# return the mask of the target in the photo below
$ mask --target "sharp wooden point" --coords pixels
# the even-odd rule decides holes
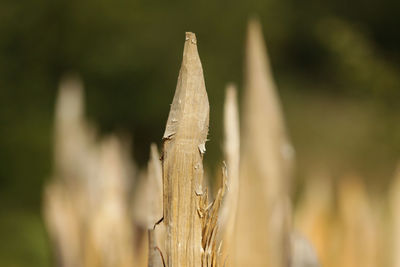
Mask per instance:
[[[168,266],[197,266],[201,263],[202,247],[202,221],[198,214],[198,197],[195,190],[201,188],[203,181],[203,166],[202,162],[209,125],[209,106],[201,62],[197,49],[197,40],[194,33],[186,32],[183,56],[175,93],[163,137],[163,167],[164,221],[167,231],[166,251]]]
[[[209,120],[209,104],[204,80],[202,67],[199,55],[197,49],[197,40],[195,34],[187,31],[185,42],[182,62],[175,93],[163,138],[164,140],[173,138],[179,132],[184,132],[192,136],[189,138],[198,139],[197,147],[204,146],[208,132]],[[192,130],[188,131],[189,127],[194,127]]]

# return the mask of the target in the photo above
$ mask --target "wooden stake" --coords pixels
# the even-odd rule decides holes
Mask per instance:
[[[306,236],[314,246],[322,266],[329,267],[338,265],[337,254],[333,253],[335,250],[335,244],[334,240],[338,238],[334,230],[338,225],[334,215],[334,192],[332,179],[326,172],[313,170],[313,173],[304,180],[304,187],[301,198],[299,199],[294,218],[294,228]]]
[[[377,216],[374,214],[369,201],[369,197],[362,179],[355,175],[349,175],[340,179],[338,186],[338,207],[342,231],[342,243],[340,246],[341,249],[337,257],[341,259],[336,266],[350,267],[368,267],[379,266],[378,262],[379,250],[378,232],[376,226]]]
[[[290,171],[294,152],[287,138],[282,114],[274,83],[268,61],[260,24],[256,21],[250,21],[248,28],[246,59],[246,66],[243,123],[242,148],[240,170],[239,195],[236,236],[235,266],[258,266],[281,267],[288,266],[290,252],[289,237],[289,211],[290,203],[288,193]]]
[[[147,172],[143,171],[135,192],[133,208],[133,217],[135,225],[138,226],[136,230],[141,237],[136,240],[136,258],[141,260],[136,261],[136,266],[144,266],[143,263],[148,261],[148,266],[155,267],[159,266],[162,267],[162,242],[165,242],[165,233],[163,225],[157,223],[161,221],[163,215],[162,190],[162,168],[159,155],[156,144],[152,143],[150,151],[150,158],[147,167]],[[142,236],[143,232],[147,232],[147,236]]]
[[[184,48],[183,58],[176,89],[163,138],[163,191],[164,222],[167,228],[166,245],[167,266],[171,267],[192,266],[200,266],[202,253],[202,221],[198,214],[199,200],[203,192],[202,186],[203,182],[203,166],[202,162],[205,151],[205,144],[208,132],[209,120],[209,105],[206,91],[201,62],[197,50],[197,42],[195,34],[187,32]]]
[[[147,167],[147,171],[138,182],[134,197],[133,212],[133,218],[135,223],[144,229],[153,229],[156,223],[161,220],[163,215],[162,198],[162,169],[156,144],[152,143],[150,151],[150,158]]]
[[[234,231],[236,216],[239,185],[239,172],[240,150],[240,146],[239,119],[237,103],[237,93],[235,85],[229,84],[226,90],[226,95],[224,109],[224,132],[225,136],[224,145],[224,153],[226,161],[228,174],[227,181],[227,191],[221,208],[219,225],[220,231],[218,240],[223,243],[222,249],[223,251],[223,258],[226,258],[228,266],[230,266],[233,253],[233,242],[235,233]]]

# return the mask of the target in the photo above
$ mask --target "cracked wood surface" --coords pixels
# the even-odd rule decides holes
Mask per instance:
[[[197,42],[195,34],[188,32],[185,39],[183,58],[176,89],[163,138],[163,198],[164,220],[167,230],[166,242],[165,246],[167,266],[171,267],[186,266],[200,266],[202,254],[202,223],[197,211],[199,206],[200,197],[195,194],[203,192],[202,186],[203,182],[203,155],[205,151],[205,144],[208,132],[209,118],[209,105],[206,91],[201,62],[197,50]]]

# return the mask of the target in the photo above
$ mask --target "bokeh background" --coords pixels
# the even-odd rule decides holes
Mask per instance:
[[[393,0],[352,1],[336,0],[317,1],[313,0],[184,1],[66,0],[0,0],[0,266],[51,266],[51,252],[41,213],[43,184],[50,178],[52,167],[52,135],[54,104],[60,78],[67,72],[77,72],[85,83],[87,116],[103,134],[116,131],[132,134],[135,161],[140,165],[147,161],[150,141],[160,142],[175,88],[182,52],[185,31],[194,31],[197,35],[211,107],[210,134],[205,161],[211,174],[221,161],[221,125],[224,88],[227,82],[235,82],[241,91],[242,80],[245,30],[248,18],[256,14],[262,23],[274,74],[283,106],[288,127],[297,155],[294,200],[304,178],[317,172],[327,173],[334,178],[350,173],[357,173],[367,181],[368,190],[374,194],[385,194],[400,154],[400,20],[398,14],[400,2]]]

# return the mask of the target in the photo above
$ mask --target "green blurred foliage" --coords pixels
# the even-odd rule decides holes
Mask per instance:
[[[210,132],[206,160],[212,171],[221,160],[221,118],[225,83],[232,81],[241,87],[246,23],[250,15],[257,14],[262,22],[273,69],[282,98],[289,128],[297,151],[299,176],[304,175],[317,164],[327,165],[338,174],[352,168],[372,177],[389,176],[400,152],[399,102],[400,96],[400,42],[398,13],[400,2],[393,0],[353,1],[279,0],[255,1],[163,1],[89,0],[85,1],[69,0],[1,0],[0,5],[0,235],[15,242],[0,243],[0,266],[47,266],[50,260],[45,234],[40,217],[42,183],[51,176],[52,126],[54,103],[59,79],[65,72],[76,71],[82,76],[86,87],[88,117],[105,133],[120,130],[133,134],[135,159],[142,164],[147,160],[149,142],[161,139],[175,87],[182,52],[184,31],[192,31],[197,34],[211,108]]]

